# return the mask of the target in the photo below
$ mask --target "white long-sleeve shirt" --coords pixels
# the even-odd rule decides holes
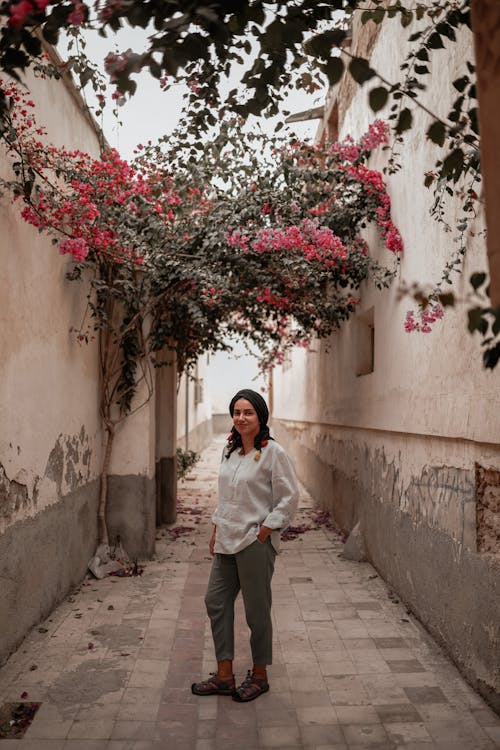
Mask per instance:
[[[277,552],[280,544],[280,532],[290,525],[297,508],[298,500],[298,487],[294,467],[283,447],[273,440],[269,440],[267,445],[262,448],[260,459],[255,461],[256,450],[252,449],[247,455],[240,455],[237,449],[226,459],[224,450],[219,474],[218,491],[218,505],[212,517],[212,522],[217,526],[214,550],[216,553],[235,554],[255,541],[261,524],[275,530],[271,533],[271,541]]]

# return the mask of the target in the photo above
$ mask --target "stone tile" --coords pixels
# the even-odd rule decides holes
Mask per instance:
[[[346,675],[338,676],[325,677],[325,682],[333,705],[365,705],[370,703],[368,696],[361,681],[358,676]]]
[[[334,749],[348,747],[343,744],[344,736],[340,725],[301,725],[300,730],[300,734],[301,744],[296,747],[313,747],[317,750],[322,747]]]
[[[386,747],[391,747],[385,730],[381,724],[371,724],[358,724],[344,725],[342,729],[346,741],[349,747],[361,745],[366,746],[375,746],[386,742]]]
[[[302,725],[310,724],[314,725],[333,724],[338,724],[337,715],[333,706],[322,706],[318,707],[312,706],[307,707],[297,707],[296,712],[298,722]]]
[[[75,720],[71,727],[68,735],[68,739],[109,739],[111,736],[115,722],[111,719],[102,719],[100,720],[89,720],[81,721]]]
[[[416,742],[429,744],[433,742],[432,738],[428,732],[425,726],[422,722],[396,722],[388,723],[384,722],[384,726],[390,739],[399,745],[406,747],[406,743],[411,742]]]
[[[419,673],[426,672],[425,668],[419,661],[415,659],[409,660],[388,660],[387,664],[391,672],[395,673],[406,674]]]
[[[488,740],[489,739],[485,729],[481,728],[474,720],[470,721],[461,720],[458,716],[455,720],[433,721],[426,722],[425,726],[431,737],[437,742],[451,742],[460,743],[470,741]]]
[[[425,671],[421,672],[400,674],[394,671],[392,675],[393,676],[394,684],[398,685],[403,688],[410,687],[438,687],[439,685],[436,674],[431,671]]]
[[[66,740],[64,746],[64,750],[108,750],[109,744],[107,740]]]
[[[351,659],[343,659],[336,661],[327,661],[321,660],[319,663],[319,667],[322,675],[324,676],[356,674],[358,670],[354,663]]]
[[[304,692],[292,692],[292,702],[295,707],[323,707],[332,705],[330,697],[327,690],[315,690]]]
[[[133,703],[121,704],[118,712],[116,716],[116,721],[127,721],[150,722],[154,722],[159,715],[160,703],[155,701],[150,703]]]
[[[300,747],[300,733],[298,725],[288,725],[286,724],[280,727],[259,727],[259,736],[262,747],[282,747],[288,750],[295,747]]]
[[[130,704],[158,702],[159,704],[164,694],[160,688],[145,687],[128,687],[124,689],[121,701],[124,704]]]
[[[265,708],[265,709],[258,711],[256,715],[256,720],[259,727],[278,726],[288,725],[297,723],[297,711],[293,708],[285,708],[279,709]]]
[[[496,725],[496,726],[485,725],[483,728],[487,736],[497,744],[498,748],[500,748],[500,726]]]
[[[405,687],[403,689],[411,702],[418,705],[423,704],[429,704],[448,703],[447,698],[439,687],[427,687]]]
[[[398,649],[407,647],[407,643],[404,638],[396,637],[374,637],[373,640],[377,648],[382,649],[392,649],[396,648]]]
[[[409,722],[411,723],[420,722],[422,718],[415,707],[410,703],[403,703],[401,704],[391,704],[377,705],[375,708],[377,715],[380,721],[385,724],[392,723],[402,723]]]
[[[478,709],[472,709],[471,714],[480,726],[485,727],[497,728],[500,727],[500,717],[492,711],[492,710],[485,706],[485,707]]]
[[[24,735],[26,739],[32,740],[37,739],[55,740],[68,738],[67,737],[73,724],[73,720],[63,721],[65,720],[39,720],[35,719],[29,727]],[[2,743],[0,750],[3,750],[3,745]]]
[[[132,741],[139,740],[154,740],[156,735],[156,725],[154,721],[124,720],[118,720],[114,725],[111,737],[112,740],[128,740]]]
[[[207,737],[202,739],[198,739],[195,746],[194,750],[217,750],[216,742],[214,738],[208,739]]]
[[[243,732],[240,726],[218,726],[215,739],[217,748],[237,747],[239,743],[246,750],[253,750],[253,748],[259,747],[259,734],[256,727],[245,727]],[[273,731],[273,728],[269,728],[269,731]]]
[[[346,649],[350,654],[368,650],[376,654],[377,650],[373,639],[368,637],[359,638],[355,637],[353,638],[344,638],[344,645]]]
[[[335,710],[339,724],[345,724],[349,725],[356,724],[375,724],[381,721],[380,720],[374,707],[370,705],[364,705],[341,706],[339,705],[335,706]]]
[[[25,737],[23,740],[0,740],[0,746],[2,750],[63,750],[66,745],[66,740],[62,739],[43,739],[37,738],[29,739]]]

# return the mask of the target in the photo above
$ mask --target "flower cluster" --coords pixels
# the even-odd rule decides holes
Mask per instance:
[[[340,261],[344,263],[347,257],[346,249],[339,238],[327,227],[319,226],[315,220],[304,219],[300,225],[294,225],[273,229],[264,229],[259,232],[256,238],[252,243],[252,247],[255,252],[260,253],[279,251],[283,252],[292,251],[301,253],[309,263],[317,261],[330,268]]]
[[[30,22],[34,16],[38,16],[49,4],[50,0],[20,0],[20,2],[11,4],[9,9],[10,15],[9,23],[16,29],[20,29],[24,27],[26,23]]]
[[[399,231],[391,219],[391,202],[381,173],[375,170],[369,169],[362,164],[357,166],[351,165],[347,170],[349,177],[363,184],[369,196],[373,197],[376,202],[376,219],[387,249],[396,254],[403,252],[403,242]]]
[[[406,315],[405,322],[405,328],[406,332],[411,332],[418,331],[424,333],[430,333],[432,330],[432,325],[438,320],[442,320],[444,313],[443,307],[439,304],[436,304],[431,307],[420,309],[418,313],[419,320],[416,319],[414,310],[409,310]]]

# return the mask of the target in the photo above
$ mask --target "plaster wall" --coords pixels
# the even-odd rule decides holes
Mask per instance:
[[[2,269],[0,285],[0,577],[4,594],[0,615],[0,660],[6,657],[24,635],[83,575],[96,543],[96,523],[98,484],[102,452],[97,390],[99,375],[96,345],[80,346],[69,328],[80,325],[86,306],[85,285],[65,280],[68,261],[60,256],[47,238],[23,222],[6,196],[0,198],[0,254]],[[53,142],[98,153],[96,130],[78,108],[76,95],[62,82],[27,79],[39,121],[47,125]],[[8,170],[5,156],[0,153],[0,170],[3,175]]]
[[[133,401],[131,414],[117,426],[109,472],[107,520],[110,539],[119,537],[127,554],[133,559],[151,557],[154,552],[156,520],[156,480],[155,476],[156,458],[156,398],[153,392],[143,384],[138,389]],[[154,369],[151,374],[154,383],[156,376]]]
[[[198,362],[190,377],[183,374],[179,382],[177,401],[177,445],[183,450],[200,451],[210,443],[213,434],[211,416],[212,418],[211,391],[211,367],[212,355],[207,353],[199,358]]]
[[[391,289],[379,291],[364,285],[357,315],[327,342],[316,342],[311,352],[294,351],[289,369],[277,368],[273,381],[273,430],[294,455],[299,475],[318,503],[331,511],[337,523],[347,532],[361,520],[368,558],[416,615],[443,644],[475,687],[500,711],[500,691],[498,623],[500,619],[500,555],[477,553],[476,465],[497,471],[500,467],[500,384],[497,371],[483,370],[479,342],[467,333],[466,300],[449,309],[429,334],[404,332],[405,312],[416,304],[398,290],[406,283],[435,284],[454,249],[454,232],[447,233],[428,215],[434,195],[423,186],[424,174],[441,154],[424,136],[429,120],[419,111],[400,149],[401,170],[388,178],[393,217],[403,236],[406,248]],[[455,46],[434,52],[433,73],[426,102],[431,110],[446,116],[451,104],[444,94],[452,91],[451,82],[458,77],[460,59],[472,56],[472,40],[463,36]],[[399,23],[383,23],[373,49],[371,64],[390,80],[400,79],[399,65],[405,55]],[[468,235],[464,272],[454,280],[454,292],[464,300],[471,272],[486,270],[486,252],[480,216]],[[340,122],[340,136],[363,134],[373,117],[366,100],[367,90],[357,89]],[[359,375],[366,352],[366,319],[374,326],[373,371]],[[366,231],[373,255],[383,262],[393,261],[373,230]],[[454,227],[459,207],[450,204],[448,218]],[[383,151],[373,159],[373,168],[383,167]]]

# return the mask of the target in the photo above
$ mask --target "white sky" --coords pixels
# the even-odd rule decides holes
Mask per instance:
[[[120,124],[112,113],[113,105],[107,106],[99,123],[110,145],[118,149],[123,157],[130,158],[136,146],[149,140],[156,141],[159,137],[172,132],[177,124],[181,114],[184,85],[174,85],[169,91],[162,91],[158,81],[147,72],[135,77],[138,83],[137,93],[118,109]],[[100,37],[96,32],[86,32],[87,47],[85,51],[88,57],[97,63],[101,63],[108,52],[121,52],[129,48],[138,52],[142,51],[147,33],[141,29],[133,29],[126,27],[116,35],[111,35],[107,38]],[[311,94],[301,91],[293,91],[282,108],[293,113],[316,107],[324,101],[324,95],[321,91]],[[289,126],[290,132],[303,140],[313,140],[318,124],[318,119]],[[272,134],[277,119],[269,120],[260,117],[259,123],[263,130]],[[93,100],[92,86],[88,84],[84,91],[90,104]],[[60,53],[65,56],[64,45],[60,44]],[[108,95],[111,96],[113,86],[108,86]]]

